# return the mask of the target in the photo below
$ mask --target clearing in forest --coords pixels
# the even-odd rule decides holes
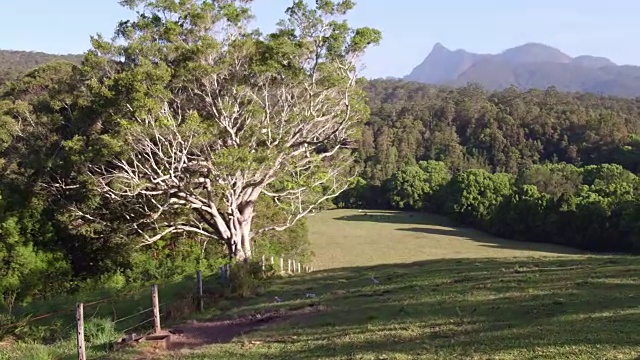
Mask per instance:
[[[508,241],[465,228],[451,227],[446,220],[433,215],[384,212],[364,212],[339,210],[322,213],[310,218],[310,231],[319,271],[271,280],[263,291],[248,299],[220,299],[195,321],[175,326],[178,331],[173,348],[162,351],[135,349],[110,354],[103,359],[117,360],[294,359],[417,359],[634,359],[640,355],[640,309],[637,304],[640,287],[640,268],[637,256],[581,256],[578,251],[556,246]]]
[[[333,210],[319,213],[308,218],[310,237],[315,255],[314,264],[316,269],[322,269],[400,263],[434,259],[473,258],[499,258],[581,255],[581,251],[566,247],[550,244],[513,241],[495,237],[474,229],[452,226],[452,222],[441,216],[423,213],[384,211]]]

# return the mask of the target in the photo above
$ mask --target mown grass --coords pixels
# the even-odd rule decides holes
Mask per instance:
[[[314,262],[316,269],[329,269],[334,268],[411,262],[432,259],[467,258],[502,258],[548,256],[567,256],[585,253],[575,249],[549,244],[512,241],[495,237],[474,229],[453,226],[451,221],[441,216],[422,213],[383,211],[332,210],[316,214],[308,219],[313,251],[316,256]]]
[[[455,228],[442,218],[417,214],[381,213],[373,214],[339,210],[323,213],[311,218],[310,227],[317,268],[325,269],[314,273],[272,280],[264,293],[243,301],[222,300],[208,307],[205,313],[192,316],[200,320],[238,317],[243,315],[279,309],[295,309],[312,304],[324,305],[325,311],[310,317],[298,318],[239,336],[230,343],[168,353],[145,353],[144,349],[130,352],[92,353],[89,358],[118,359],[171,359],[182,360],[227,359],[543,359],[640,359],[640,263],[635,256],[591,256],[571,249],[549,245],[515,242],[496,238],[468,229]],[[305,293],[314,293],[316,298],[306,298]],[[285,301],[274,303],[275,295]]]
[[[146,358],[187,360],[222,359],[583,359],[636,359],[640,356],[640,263],[636,257],[578,255],[578,251],[550,245],[513,242],[488,236],[472,230],[452,228],[443,218],[414,214],[381,213],[372,215],[349,211],[333,211],[313,216],[310,225],[317,266],[328,270],[273,281],[267,292],[245,302],[220,304],[209,317],[233,317],[282,308],[294,309],[314,303],[325,306],[326,310],[318,315],[293,320],[241,336],[228,344],[212,345],[195,350],[151,355]],[[115,353],[107,359],[143,359],[142,353]],[[305,293],[314,293],[317,298],[307,299]],[[282,298],[284,302],[274,303],[274,296]],[[371,277],[381,282],[375,285]]]
[[[229,344],[213,345],[199,349],[149,357],[163,359],[468,359],[631,359],[640,356],[640,272],[637,259],[630,257],[581,257],[577,258],[467,259],[429,260],[415,263],[334,269],[275,281],[268,292],[243,304],[229,305],[225,316],[231,317],[278,308],[297,308],[314,302],[327,307],[326,311],[313,317],[294,320],[241,336]],[[131,354],[112,354],[111,359],[137,358]],[[306,292],[314,292],[317,298],[305,299]],[[274,295],[286,301],[274,304]],[[381,282],[377,285],[372,282],[371,276]]]

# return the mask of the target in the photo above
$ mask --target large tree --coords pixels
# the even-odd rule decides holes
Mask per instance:
[[[317,0],[315,6],[296,0],[286,11],[287,18],[279,23],[276,32],[265,35],[249,28],[252,17],[248,0],[127,0],[120,3],[138,14],[134,20],[121,22],[111,42],[97,35],[83,65],[92,78],[87,85],[102,113],[99,126],[103,128],[102,145],[109,144],[114,155],[104,163],[92,167],[90,173],[98,189],[112,201],[119,202],[125,218],[147,244],[171,233],[191,232],[224,242],[231,257],[241,260],[252,256],[252,236],[268,231],[286,229],[321,203],[339,194],[348,185],[353,172],[351,148],[368,116],[364,94],[359,85],[359,61],[366,48],[380,41],[381,32],[370,28],[351,29],[342,17],[355,6],[351,0]],[[252,229],[256,201],[260,196],[271,197],[276,205],[287,212],[284,222]]]

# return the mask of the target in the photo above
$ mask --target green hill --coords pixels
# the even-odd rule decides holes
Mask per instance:
[[[0,50],[0,84],[12,79],[38,66],[58,60],[64,60],[76,63],[80,63],[82,59],[82,55],[56,55],[39,52],[4,50]]]
[[[640,314],[637,303],[640,268],[635,257],[623,257],[572,255],[569,249],[557,247],[523,248],[524,244],[497,239],[470,230],[452,227],[431,216],[393,213],[365,213],[354,211],[330,211],[312,217],[309,223],[318,265],[333,268],[304,275],[275,280],[265,291],[254,298],[238,303],[222,302],[211,315],[221,311],[224,316],[209,320],[207,314],[201,315],[198,322],[186,328],[201,329],[202,340],[219,331],[226,331],[227,336],[218,343],[167,352],[137,349],[113,354],[109,359],[395,359],[630,359],[638,356],[637,345],[640,341]],[[274,302],[276,296],[283,302]]]

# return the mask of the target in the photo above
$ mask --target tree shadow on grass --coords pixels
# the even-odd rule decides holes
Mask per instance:
[[[479,243],[484,247],[534,252],[567,255],[586,254],[586,252],[581,250],[565,246],[548,243],[543,243],[511,240],[493,236],[478,230],[449,228],[435,228],[426,226],[422,227],[399,228],[398,231],[418,233],[430,235],[454,237]]]
[[[357,222],[391,223],[394,224],[422,224],[427,225],[450,226],[455,225],[452,221],[445,217],[440,215],[420,212],[383,211],[381,210],[372,211],[368,210],[359,210],[357,214],[347,215],[335,217],[334,220]]]
[[[442,237],[451,237],[483,244],[481,246],[485,247],[554,254],[570,255],[579,254],[585,254],[585,252],[577,249],[559,245],[541,242],[541,243],[511,240],[493,236],[481,231],[457,225],[452,221],[442,216],[433,214],[413,212],[381,211],[361,211],[357,214],[341,216],[334,219],[344,221],[394,224],[403,225],[416,225],[409,227],[399,227],[393,230],[406,232],[410,232]]]
[[[283,344],[267,357],[285,359],[346,358],[383,355],[443,358],[484,358],[513,353],[513,358],[582,358],[610,358],[629,354],[640,342],[640,310],[637,305],[640,288],[640,269],[636,258],[628,257],[612,258],[595,257],[575,259],[521,259],[515,260],[479,259],[423,261],[418,263],[337,269],[277,281],[273,290],[245,305],[245,312],[275,307],[300,306],[307,303],[323,304],[328,310],[313,318],[268,329],[249,336],[266,344]],[[286,300],[276,305],[270,301],[276,295]],[[310,291],[317,295],[315,299],[305,299],[303,294]],[[544,350],[546,354],[536,354],[536,349]],[[378,284],[372,283],[371,276],[375,276]]]

